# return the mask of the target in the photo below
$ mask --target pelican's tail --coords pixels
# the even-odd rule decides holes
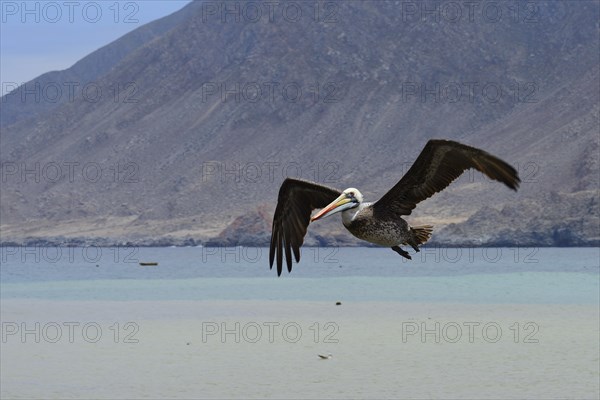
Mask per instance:
[[[424,244],[430,239],[433,230],[433,226],[429,225],[425,225],[421,226],[411,227],[410,230],[412,237],[411,239],[407,241],[417,252],[419,251],[417,246]]]

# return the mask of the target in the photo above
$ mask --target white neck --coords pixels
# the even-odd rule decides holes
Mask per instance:
[[[353,208],[342,211],[342,220],[344,225],[347,226],[354,220],[360,211],[371,204],[372,203],[360,203],[358,206]]]

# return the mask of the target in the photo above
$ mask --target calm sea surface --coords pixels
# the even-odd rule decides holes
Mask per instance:
[[[295,264],[291,275],[285,271],[279,279],[275,271],[268,268],[268,248],[237,247],[221,248],[190,247],[186,248],[146,248],[116,247],[110,248],[23,247],[19,248],[1,248],[0,298],[21,298],[63,300],[321,300],[432,302],[566,304],[599,304],[600,249],[593,248],[425,248],[408,262],[389,249],[369,248],[302,248],[301,264]],[[140,266],[139,262],[157,262],[158,266]]]
[[[301,263],[280,277],[268,267],[268,249],[262,248],[3,248],[0,261],[2,332],[0,367],[0,398],[110,399],[131,398],[223,398],[398,399],[463,398],[467,399],[598,398],[599,354],[598,328],[599,280],[599,248],[556,248],[424,249],[409,262],[388,249],[364,248],[303,248]],[[317,354],[334,354],[330,360],[320,360]],[[158,266],[140,266],[139,262],[157,262]]]

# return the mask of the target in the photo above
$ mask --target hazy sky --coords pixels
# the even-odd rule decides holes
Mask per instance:
[[[86,1],[68,0],[46,1],[12,1],[0,0],[1,13],[0,36],[0,79],[2,83],[2,94],[7,83],[24,83],[48,71],[66,69],[88,54],[127,33],[151,21],[172,13],[182,8],[189,0]]]

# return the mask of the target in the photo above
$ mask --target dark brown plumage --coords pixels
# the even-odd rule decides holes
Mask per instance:
[[[498,158],[482,150],[453,141],[445,140],[430,140],[426,145],[411,167],[398,183],[373,205],[375,216],[379,212],[393,212],[402,215],[410,215],[412,210],[420,202],[443,190],[466,170],[473,168],[484,174],[491,179],[501,182],[516,191],[520,182],[517,172],[512,166]]]
[[[342,211],[343,223],[354,236],[373,243],[390,247],[404,257],[411,259],[410,255],[398,246],[408,244],[419,252],[418,247],[429,239],[432,230],[432,226],[412,227],[400,216],[410,214],[417,204],[444,189],[467,169],[473,168],[516,191],[520,182],[517,172],[512,166],[485,151],[453,141],[443,140],[430,140],[411,167],[398,183],[387,192],[381,199],[373,204],[363,202],[359,190],[351,188],[343,191],[303,180],[288,178],[283,182],[279,192],[278,203],[274,214],[269,259],[271,269],[276,256],[278,276],[282,271],[284,251],[288,272],[292,270],[292,251],[297,263],[300,259],[300,251],[313,210],[321,208],[320,212],[314,216],[313,220]]]
[[[293,251],[297,263],[300,259],[300,248],[303,243],[307,228],[309,224],[312,211],[326,206],[340,195],[342,191],[311,182],[292,178],[286,178],[280,188],[277,205],[273,220],[269,259],[271,268],[276,254],[277,256],[277,271],[279,276],[282,271],[282,253],[284,249],[288,271],[291,272],[292,266],[291,252]]]

